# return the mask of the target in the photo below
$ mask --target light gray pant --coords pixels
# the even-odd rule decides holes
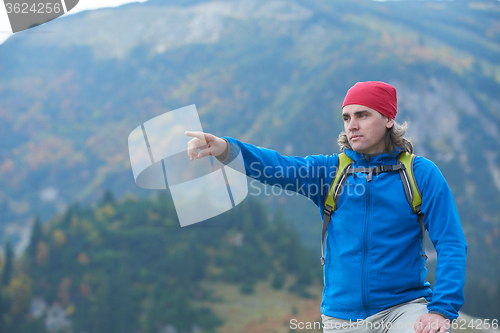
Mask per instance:
[[[418,317],[428,312],[426,305],[428,302],[423,298],[419,298],[414,300],[397,305],[383,310],[376,314],[369,317],[364,320],[356,321],[351,321],[322,315],[322,320],[324,333],[360,333],[364,332],[379,333],[415,333],[414,324]],[[451,332],[451,328],[448,330]]]

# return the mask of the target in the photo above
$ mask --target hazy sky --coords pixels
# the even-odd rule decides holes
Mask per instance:
[[[75,14],[75,13],[87,10],[90,10],[107,7],[114,7],[119,6],[123,4],[135,2],[144,2],[148,0],[79,0],[79,1],[75,8],[72,9],[67,15]],[[0,32],[0,45],[12,35],[11,33]]]

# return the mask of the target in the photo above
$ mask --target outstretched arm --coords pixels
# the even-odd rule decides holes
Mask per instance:
[[[228,137],[220,138],[208,133],[198,132],[187,132],[185,134],[194,138],[188,142],[188,156],[191,160],[211,155],[216,157],[223,163],[230,161],[237,155],[242,154],[246,175],[264,184],[277,186],[286,191],[291,191],[304,195],[320,206],[328,192],[328,188],[335,170],[338,160],[336,155],[331,156],[317,155],[301,157],[284,156],[273,150],[256,146]]]

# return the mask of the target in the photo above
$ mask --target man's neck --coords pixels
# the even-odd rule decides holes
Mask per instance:
[[[371,158],[376,156],[383,155],[389,153],[386,151],[381,151],[383,152],[373,153],[366,154],[358,152],[360,154],[369,162]]]

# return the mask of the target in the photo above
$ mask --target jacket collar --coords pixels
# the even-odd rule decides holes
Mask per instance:
[[[399,154],[399,151],[395,149],[392,154],[387,153],[371,154],[362,154],[354,151],[350,149],[345,149],[346,155],[350,157],[355,163],[355,165],[362,166],[370,166],[389,165],[393,165],[397,164],[397,158]]]

